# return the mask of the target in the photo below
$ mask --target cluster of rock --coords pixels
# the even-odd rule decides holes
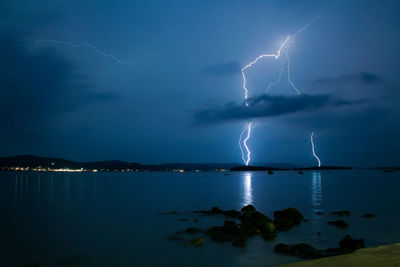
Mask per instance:
[[[360,248],[365,248],[364,241],[365,240],[361,239],[357,240],[352,238],[347,234],[339,243],[339,248],[330,248],[323,250],[319,250],[309,245],[304,243],[294,244],[290,245],[281,243],[277,244],[274,249],[275,252],[299,257],[307,259],[313,259],[331,256],[335,256],[340,255],[351,253]]]
[[[276,236],[278,231],[286,231],[299,224],[303,221],[303,216],[296,208],[289,208],[277,211],[274,212],[274,220],[259,211],[252,205],[247,205],[239,211],[235,210],[223,210],[217,207],[214,207],[209,210],[199,210],[195,212],[207,215],[220,215],[231,219],[225,220],[223,226],[215,226],[203,232],[210,236],[213,241],[220,242],[232,242],[232,245],[239,247],[245,247],[249,238],[254,236],[261,235],[266,240],[273,240]],[[177,232],[170,236],[170,239],[177,240],[183,240],[183,234],[190,234],[199,232],[202,230],[195,228],[189,228],[185,230]],[[192,240],[187,240],[186,245],[191,245],[194,239]]]
[[[189,228],[185,230],[174,233],[169,238],[173,240],[180,240],[185,241],[185,246],[200,246],[204,245],[204,239],[200,237],[193,239],[184,239],[185,235],[190,234],[203,233],[211,237],[212,240],[218,242],[231,242],[233,246],[240,247],[245,247],[249,238],[256,236],[262,236],[264,240],[269,241],[274,240],[278,232],[289,230],[304,221],[307,221],[297,209],[291,207],[281,210],[275,211],[273,220],[259,211],[253,205],[248,205],[243,207],[240,211],[234,210],[223,210],[215,206],[209,210],[196,210],[195,213],[200,213],[204,215],[213,215],[222,216],[226,218],[223,225],[212,227],[204,231],[196,228]],[[365,247],[363,239],[358,240],[354,239],[347,235],[339,242],[339,247],[322,250],[317,249],[305,243],[293,244],[287,244],[279,243],[274,247],[275,252],[291,255],[304,258],[318,258],[345,254],[354,252],[357,249]],[[337,221],[328,221],[327,223],[343,229],[349,227],[349,224],[339,218]],[[336,211],[329,213],[339,217],[350,216],[350,212],[345,210]],[[366,214],[362,217],[369,218],[376,216],[371,214]],[[322,216],[323,212],[316,212]],[[322,235],[319,231],[317,234]],[[180,214],[176,212],[172,214]]]

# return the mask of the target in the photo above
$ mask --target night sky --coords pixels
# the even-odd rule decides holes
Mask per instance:
[[[43,0],[2,0],[0,6],[0,156],[23,154],[60,157],[81,161],[116,159],[146,163],[181,162],[210,162],[241,163],[238,137],[249,120],[255,124],[248,144],[252,152],[252,163],[289,163],[299,165],[316,165],[311,151],[310,134],[315,133],[316,150],[324,165],[354,165],[363,166],[398,165],[400,161],[400,51],[400,1],[139,1],[71,0],[65,1]],[[244,108],[241,68],[261,54],[275,53],[285,38],[318,17],[316,21],[289,43],[291,78],[303,95],[298,96],[286,79],[286,70],[281,81],[266,94],[266,86],[277,78],[287,51],[277,60],[265,58],[246,71],[250,107]]]

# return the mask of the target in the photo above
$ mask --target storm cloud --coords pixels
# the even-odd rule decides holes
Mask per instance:
[[[23,34],[18,32],[0,32],[0,39],[0,87],[0,123],[4,126],[1,134],[1,138],[8,137],[24,136],[24,141],[29,142],[29,138],[42,133],[46,131],[45,127],[47,123],[64,113],[72,111],[83,105],[97,101],[106,101],[114,98],[113,94],[92,92],[92,82],[87,76],[80,73],[76,65],[61,57],[50,49],[34,50],[26,45]]]
[[[216,107],[199,110],[195,113],[194,117],[196,122],[201,124],[212,123],[221,123],[229,121],[234,121],[273,117],[287,115],[299,112],[311,112],[328,106],[335,107],[365,103],[365,100],[351,101],[341,100],[328,95],[305,95],[294,96],[272,95],[263,94],[259,96],[248,99],[248,108],[245,103],[237,104],[233,102],[229,103],[222,107]]]

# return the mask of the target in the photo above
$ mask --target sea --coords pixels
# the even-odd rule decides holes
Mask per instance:
[[[272,266],[303,260],[298,258],[275,253],[274,246],[279,243],[307,243],[319,249],[338,246],[339,241],[346,235],[359,239],[363,237],[366,247],[370,247],[400,242],[400,172],[385,172],[381,170],[326,170],[322,171],[304,171],[303,175],[295,171],[275,171],[272,175],[265,172],[99,172],[62,173],[48,172],[0,172],[0,266],[22,266],[35,263],[39,266]],[[170,240],[169,235],[193,227],[204,230],[217,225],[223,225],[225,218],[218,216],[208,216],[194,211],[215,207],[238,210],[249,204],[253,205],[261,212],[272,218],[274,211],[292,207],[297,208],[304,216],[306,221],[288,231],[279,233],[274,241],[266,241],[259,237],[250,238],[244,248],[235,247],[229,242],[219,244],[203,233],[183,234],[184,240]],[[349,210],[351,215],[342,217],[350,226],[346,229],[340,229],[326,223],[340,218],[330,213],[339,210]],[[203,246],[185,246],[186,242],[201,237],[205,242]],[[374,218],[363,218],[366,213],[375,214]]]

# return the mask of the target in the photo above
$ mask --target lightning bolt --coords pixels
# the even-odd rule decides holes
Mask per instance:
[[[60,45],[67,46],[74,48],[80,48],[85,47],[90,49],[94,51],[96,54],[101,56],[107,58],[111,59],[119,64],[132,65],[151,55],[146,55],[135,60],[129,61],[123,60],[112,54],[108,54],[104,52],[103,52],[95,46],[87,43],[83,43],[77,44],[71,42],[67,42],[55,40],[47,39],[39,39],[37,40],[32,40],[36,43],[48,43]]]
[[[275,54],[263,54],[257,57],[252,61],[246,65],[241,69],[242,79],[242,88],[244,92],[244,98],[246,107],[250,106],[249,105],[247,100],[248,98],[248,94],[247,81],[245,73],[246,70],[251,67],[255,64],[260,60],[267,57],[271,57],[276,59],[277,61],[280,56],[283,49],[287,47],[286,59],[283,62],[281,69],[279,73],[278,79],[270,83],[266,88],[265,93],[268,93],[271,88],[279,83],[281,80],[285,65],[286,65],[287,69],[287,80],[291,87],[295,90],[298,95],[302,95],[299,90],[294,83],[291,78],[289,45],[289,41],[291,40],[290,34],[281,44],[278,50]],[[247,145],[247,142],[251,134],[251,130],[252,122],[249,122],[248,124],[242,132],[239,138],[239,145],[241,152],[243,161],[247,167],[250,161],[250,157],[251,153]],[[293,35],[292,41],[297,35],[312,25],[316,21],[321,17],[319,15],[309,23],[302,27],[297,30]],[[243,134],[247,131],[247,136],[243,143],[244,147],[246,148],[247,154],[247,160],[245,160],[244,152],[242,146],[242,142]]]
[[[249,140],[251,133],[252,126],[252,122],[249,122],[241,133],[240,136],[239,141],[239,145],[241,152],[242,156],[242,160],[247,167],[251,159],[251,152],[247,144],[248,139]],[[247,130],[247,135],[243,142],[244,150],[242,144],[243,135]],[[246,154],[245,156],[244,148],[246,150]],[[246,157],[247,155],[247,159]]]
[[[314,137],[314,132],[312,132],[310,137],[312,146],[312,150],[313,156],[317,159],[318,163],[318,167],[321,167],[321,162],[318,156],[317,156],[315,152]]]

